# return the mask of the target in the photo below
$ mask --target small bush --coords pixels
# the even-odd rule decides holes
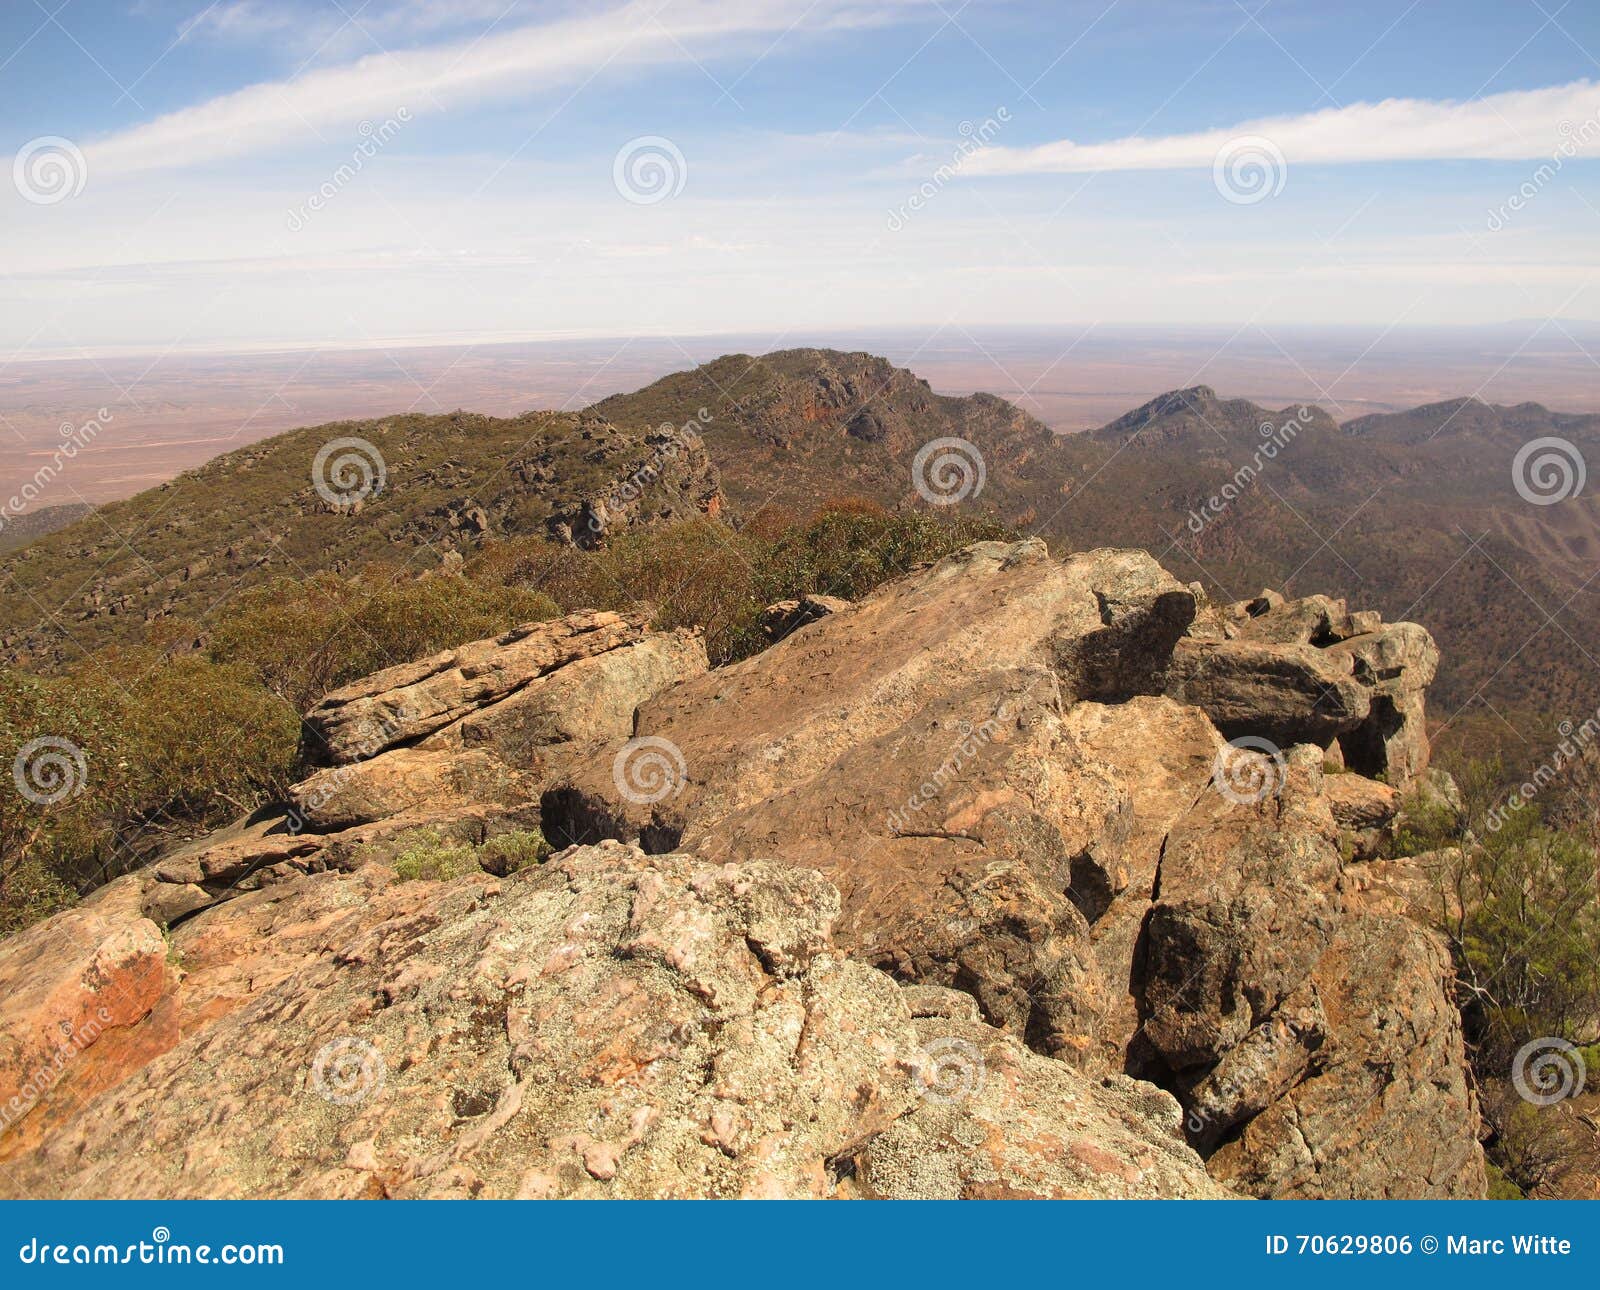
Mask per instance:
[[[551,853],[552,849],[542,834],[535,830],[518,830],[492,837],[478,849],[478,861],[482,868],[497,875],[505,876],[540,863]]]
[[[764,603],[808,593],[820,593],[856,599],[923,564],[933,562],[975,541],[1009,539],[1016,535],[995,522],[979,519],[945,520],[925,511],[888,512],[868,504],[850,502],[824,507],[810,523],[791,530],[776,540],[764,556],[758,570],[758,591]]]
[[[0,669],[0,762],[19,767],[28,793],[9,775],[0,785],[0,923],[13,928],[69,903],[75,895],[134,867],[150,856],[158,843],[224,821],[281,792],[292,776],[298,730],[297,715],[264,690],[247,669],[216,666],[197,656],[166,657],[150,649],[110,649],[53,678]]]
[[[469,579],[499,581],[548,595],[567,611],[585,608],[627,610],[650,606],[658,629],[692,627],[703,630],[712,664],[724,664],[756,653],[768,643],[759,626],[761,609],[773,602],[815,592],[856,599],[913,569],[978,540],[1012,537],[1002,526],[982,520],[947,520],[922,511],[889,512],[871,503],[849,500],[824,506],[808,523],[792,524],[784,511],[764,510],[740,530],[710,519],[628,530],[599,551],[585,552],[529,537],[490,544],[468,568]]]
[[[442,838],[433,830],[420,830],[390,862],[400,881],[443,881],[482,871],[476,849],[467,843]]]
[[[517,830],[498,835],[477,846],[457,839],[444,838],[433,829],[420,829],[407,836],[400,848],[387,861],[401,881],[444,881],[480,872],[504,876],[540,863],[552,849],[538,830]],[[379,844],[369,849],[362,859],[383,860],[385,849]]]
[[[1486,1198],[1490,1200],[1525,1200],[1527,1195],[1491,1160],[1487,1165],[1488,1186]]]

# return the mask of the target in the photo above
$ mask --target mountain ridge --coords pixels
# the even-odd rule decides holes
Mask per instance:
[[[217,600],[276,573],[352,571],[370,559],[404,563],[420,572],[499,537],[539,535],[598,542],[604,529],[722,511],[740,523],[762,510],[801,516],[838,497],[991,517],[1069,549],[1109,545],[1149,548],[1226,601],[1269,587],[1319,589],[1429,624],[1445,649],[1437,706],[1442,715],[1535,729],[1551,713],[1592,710],[1600,699],[1585,641],[1594,606],[1587,576],[1600,552],[1600,506],[1581,493],[1554,506],[1531,505],[1514,489],[1513,455],[1526,439],[1557,435],[1600,448],[1600,417],[1462,398],[1338,423],[1314,403],[1272,410],[1201,384],[1165,393],[1094,430],[1062,436],[1000,396],[938,394],[912,372],[866,352],[796,349],[761,355],[729,354],[572,413],[531,412],[514,418],[408,416],[303,428],[240,450],[76,523],[0,559],[11,594],[0,632],[9,659],[50,663],[74,636],[87,647],[127,639],[162,619],[202,621]],[[310,475],[316,452],[329,438],[367,437],[386,457],[389,491],[364,503],[359,524],[317,498]],[[946,499],[915,479],[917,453],[937,439],[963,440],[977,451],[962,496]]]

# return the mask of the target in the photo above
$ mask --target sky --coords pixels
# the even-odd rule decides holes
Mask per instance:
[[[1589,0],[1090,0],[594,0],[0,0],[0,360],[109,352],[904,326],[1354,324],[1382,328],[1600,317],[1600,7]]]

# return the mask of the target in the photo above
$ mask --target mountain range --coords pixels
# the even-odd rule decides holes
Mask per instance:
[[[1600,674],[1589,643],[1600,510],[1581,484],[1585,459],[1600,451],[1600,417],[1461,399],[1339,423],[1314,404],[1272,410],[1198,386],[1164,394],[1093,431],[1062,436],[1008,401],[988,394],[941,396],[913,374],[873,355],[805,348],[758,356],[730,354],[576,413],[533,412],[514,418],[410,415],[300,429],[228,454],[145,493],[107,505],[0,557],[0,647],[9,661],[48,668],[89,649],[133,638],[158,619],[198,626],[230,594],[275,575],[354,570],[374,560],[427,570],[496,537],[534,533],[587,545],[622,527],[712,513],[739,524],[761,510],[800,517],[841,497],[989,515],[1065,550],[1141,546],[1221,603],[1270,587],[1294,594],[1320,590],[1429,627],[1444,653],[1431,709],[1448,742],[1502,745],[1537,762],[1560,720],[1579,722],[1600,703]],[[315,473],[318,453],[334,439],[354,444],[354,495]]]

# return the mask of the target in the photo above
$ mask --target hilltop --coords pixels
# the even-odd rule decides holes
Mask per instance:
[[[1050,468],[1056,437],[1042,422],[995,395],[948,396],[934,393],[923,379],[872,354],[798,348],[761,356],[727,355],[686,372],[670,375],[632,394],[616,395],[594,405],[591,411],[618,424],[638,428],[664,422],[678,423],[709,411],[702,433],[733,504],[746,512],[771,504],[806,513],[825,500],[845,495],[868,496],[891,505],[918,500],[909,468],[919,449],[931,440],[955,436],[975,444],[983,454],[994,500],[1014,503],[1023,479]]]

